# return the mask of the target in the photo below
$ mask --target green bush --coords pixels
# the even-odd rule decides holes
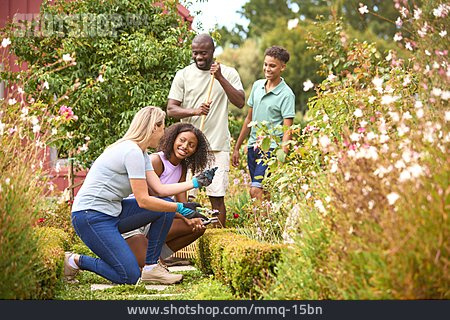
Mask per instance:
[[[54,296],[56,285],[58,281],[62,277],[64,257],[64,248],[68,246],[69,236],[63,230],[52,227],[40,227],[38,228],[34,228],[33,232],[37,241],[39,256],[39,266],[35,269],[38,282],[38,292],[35,298],[40,299],[52,299]]]
[[[210,229],[198,240],[196,263],[199,269],[206,273],[212,274],[219,280],[230,287],[233,293],[241,298],[248,298],[252,299],[259,298],[262,290],[269,285],[275,274],[275,266],[281,258],[282,245],[275,245],[259,242],[237,234],[228,229]]]

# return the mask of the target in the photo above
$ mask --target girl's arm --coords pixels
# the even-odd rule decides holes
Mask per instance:
[[[192,181],[179,183],[169,184],[162,184],[159,177],[162,173],[163,169],[163,164],[159,156],[160,155],[152,155],[151,157],[152,165],[155,171],[146,171],[146,175],[148,187],[152,192],[152,194],[158,197],[162,197],[171,196],[181,193],[194,188]]]
[[[187,194],[186,192],[182,192],[180,193],[175,195],[175,200],[178,202],[183,202],[181,203],[187,202]],[[185,182],[186,180],[187,169],[184,165],[182,171],[182,173],[179,182]]]

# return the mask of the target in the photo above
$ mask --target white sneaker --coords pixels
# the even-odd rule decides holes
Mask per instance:
[[[73,268],[69,263],[69,259],[74,253],[69,252],[65,252],[64,267],[64,279],[68,282],[75,283],[79,281],[75,279],[75,276],[79,273],[79,269]]]
[[[154,268],[149,271],[148,271],[144,269],[142,272],[141,277],[141,281],[150,283],[151,282],[155,282],[165,284],[173,284],[181,281],[183,277],[181,274],[173,274],[168,271],[168,270],[158,263]]]

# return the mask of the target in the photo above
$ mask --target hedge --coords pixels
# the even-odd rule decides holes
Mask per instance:
[[[261,297],[261,291],[269,286],[275,277],[276,273],[275,267],[282,257],[281,253],[284,246],[279,244],[275,245],[252,240],[243,235],[237,234],[230,229],[208,229],[202,237],[197,241],[195,263],[198,268],[203,272],[207,274],[212,274],[219,280],[230,287],[233,293],[240,298],[257,299]]]

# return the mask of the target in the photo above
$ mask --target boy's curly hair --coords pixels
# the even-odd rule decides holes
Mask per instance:
[[[280,46],[273,46],[267,49],[266,50],[264,56],[269,56],[277,59],[285,63],[285,64],[289,61],[290,57],[290,55],[288,51],[284,48]]]
[[[194,174],[205,169],[208,165],[212,164],[215,158],[210,148],[209,142],[200,130],[191,124],[187,123],[175,123],[167,128],[164,133],[164,134],[159,143],[158,150],[163,152],[167,159],[169,159],[173,151],[173,147],[176,139],[179,134],[185,132],[190,132],[194,133],[198,141],[196,153],[195,151],[193,155],[184,159],[181,163],[184,167],[191,170]]]

